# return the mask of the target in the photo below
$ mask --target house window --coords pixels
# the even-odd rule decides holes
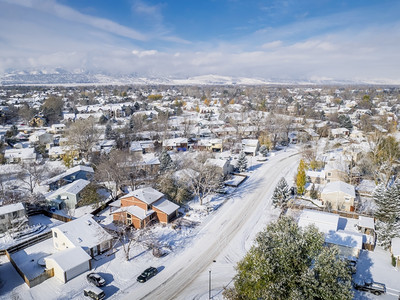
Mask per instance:
[[[345,201],[348,202],[350,201],[350,198],[349,197],[345,197]]]
[[[18,214],[15,210],[12,214],[13,219],[14,218],[17,218],[18,216]]]
[[[332,175],[329,171],[328,176],[332,176]]]
[[[54,237],[57,238],[57,232],[54,232]]]

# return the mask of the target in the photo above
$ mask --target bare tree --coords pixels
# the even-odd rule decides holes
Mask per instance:
[[[39,185],[40,181],[43,180],[45,173],[47,170],[46,166],[37,162],[31,162],[27,163],[23,163],[22,166],[21,171],[18,175],[18,179],[23,182],[23,188],[25,188],[30,194],[30,196],[33,196],[35,187]]]
[[[96,123],[94,119],[90,118],[84,120],[79,120],[71,124],[67,130],[64,136],[68,139],[68,143],[72,149],[76,149],[81,152],[85,159],[88,160],[93,148],[98,141],[101,134],[101,131],[96,127]]]
[[[193,193],[197,196],[199,200],[201,205],[202,205],[205,197],[214,192],[220,187],[223,181],[223,176],[220,170],[217,166],[213,166],[201,164],[197,164],[195,168],[194,172],[190,172],[188,175],[188,182],[189,186]]]
[[[119,227],[118,238],[121,244],[122,248],[124,252],[126,261],[129,261],[131,257],[130,258],[130,253],[133,246],[140,243],[145,241],[149,241],[151,239],[150,235],[150,231],[148,227],[140,229],[136,229],[131,226],[123,225]]]

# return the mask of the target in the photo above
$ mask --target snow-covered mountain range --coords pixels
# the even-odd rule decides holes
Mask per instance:
[[[314,77],[310,79],[300,80],[266,79],[258,78],[236,77],[216,75],[204,75],[188,77],[184,77],[142,76],[136,74],[126,75],[114,75],[95,73],[90,73],[79,70],[73,72],[69,72],[59,68],[54,70],[28,71],[12,71],[0,76],[0,84],[3,85],[337,85],[360,84],[398,85],[400,81],[386,80],[338,80],[327,78],[318,78]]]

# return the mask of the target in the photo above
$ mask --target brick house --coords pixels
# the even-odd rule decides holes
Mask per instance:
[[[178,215],[179,206],[168,200],[164,196],[164,194],[150,187],[138,189],[120,198],[120,208],[112,212],[114,222],[121,222],[127,225],[132,225],[136,228],[142,228],[153,221],[157,221],[164,224],[168,223]]]

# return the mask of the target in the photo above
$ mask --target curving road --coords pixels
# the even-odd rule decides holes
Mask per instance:
[[[242,229],[248,226],[250,230],[254,225],[251,218],[260,218],[264,207],[271,205],[270,197],[279,179],[295,168],[299,160],[297,153],[292,151],[284,152],[283,151],[251,173],[247,181],[232,194],[228,200],[203,226],[198,234],[198,238],[192,244],[188,245],[184,252],[165,261],[165,268],[155,277],[145,284],[141,285],[134,284],[130,289],[125,291],[129,293],[124,299],[174,299],[183,297],[187,288],[211,265],[214,259],[227,248],[230,242],[239,234],[247,234]]]

